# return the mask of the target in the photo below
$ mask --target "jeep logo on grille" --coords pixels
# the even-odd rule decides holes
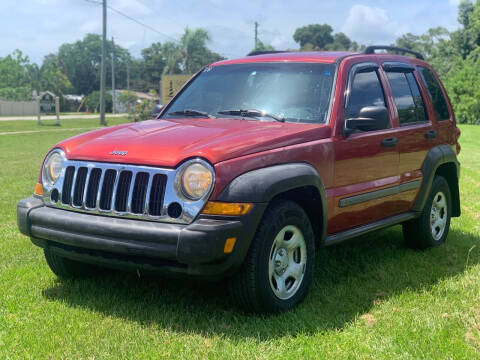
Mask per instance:
[[[111,155],[116,155],[123,156],[127,155],[128,151],[121,151],[115,150],[109,153]]]

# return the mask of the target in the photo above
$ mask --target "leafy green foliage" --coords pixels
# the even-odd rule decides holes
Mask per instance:
[[[358,46],[356,42],[352,41],[342,32],[333,34],[333,28],[327,24],[311,24],[296,29],[293,37],[296,42],[300,44],[302,50],[310,51],[313,50],[357,50]]]
[[[97,90],[92,92],[86,97],[85,102],[84,104],[86,108],[88,108],[89,112],[99,112],[100,108],[100,91]],[[106,91],[105,94],[105,108],[106,112],[111,112],[112,110],[112,96],[110,91]]]
[[[26,101],[30,100],[32,94],[32,90],[31,88],[27,86],[22,86],[24,87],[17,87],[13,88],[9,87],[5,88],[0,88],[0,100],[13,101]]]
[[[452,68],[451,72],[446,76],[445,85],[448,91],[455,113],[457,120],[462,123],[480,124],[480,62],[469,59],[462,61],[458,61]]]
[[[443,81],[454,108],[457,121],[461,123],[480,124],[480,20],[480,1],[473,2],[466,0],[462,0],[458,8],[458,20],[462,27],[450,33],[443,27],[430,28],[425,34],[419,35],[407,33],[396,40],[396,45],[421,52],[435,69]]]
[[[257,40],[257,43],[255,47],[252,51],[274,51],[275,49],[273,45],[263,43],[261,40]]]
[[[133,91],[122,91],[118,98],[118,101],[126,106],[128,110],[137,103],[137,97]]]
[[[73,86],[75,94],[88,94],[93,91],[99,89],[100,82],[101,58],[101,36],[96,34],[88,34],[81,40],[71,43],[67,43],[60,46],[57,54],[59,63],[62,64],[62,71],[68,78]],[[111,63],[111,54],[114,53],[116,67],[115,70],[115,80],[118,88],[122,88],[126,86],[126,80],[127,62],[131,61],[131,57],[128,51],[116,44],[114,45],[111,40],[107,40],[106,49],[106,62],[109,67]],[[107,83],[111,82],[111,72],[107,70]]]
[[[152,112],[153,108],[156,103],[156,101],[152,99],[144,99],[140,102],[137,102],[136,105],[131,107],[128,116],[132,121],[136,122],[145,120],[152,119]],[[152,88],[149,92],[152,96],[156,97],[159,95]]]

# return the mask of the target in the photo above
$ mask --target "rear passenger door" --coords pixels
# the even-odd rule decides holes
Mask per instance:
[[[400,125],[396,132],[396,137],[398,138],[400,159],[399,166],[400,180],[402,192],[402,201],[398,203],[399,212],[405,212],[411,209],[421,183],[422,177],[421,168],[428,150],[437,144],[437,131],[431,121],[420,84],[421,79],[414,67],[407,63],[393,62],[386,62],[381,65],[385,72],[394,102],[396,106],[396,122]]]

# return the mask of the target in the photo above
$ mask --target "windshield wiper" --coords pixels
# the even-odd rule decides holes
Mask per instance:
[[[215,118],[215,116],[211,115],[206,112],[201,111],[193,109],[184,109],[186,110],[174,111],[167,114],[170,115],[179,115],[191,117],[200,116],[208,118]]]
[[[238,115],[244,117],[268,117],[280,122],[285,122],[285,118],[276,116],[267,112],[254,109],[245,110],[239,109],[237,110],[223,110],[218,112],[218,114],[229,115]]]

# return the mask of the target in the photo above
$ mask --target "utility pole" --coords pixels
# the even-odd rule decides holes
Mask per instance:
[[[103,18],[102,41],[102,45],[101,68],[100,91],[100,125],[107,126],[105,119],[105,92],[106,68],[105,59],[106,45],[107,11],[107,0],[103,0],[102,3]]]
[[[127,91],[130,91],[130,71],[129,64],[130,60],[128,58],[127,61],[126,65],[127,79]]]
[[[115,90],[115,77],[114,58],[114,54],[115,48],[114,39],[112,36],[112,47],[113,47],[111,55],[112,59],[112,113],[115,114],[115,105],[116,101]]]
[[[256,20],[254,24],[255,26],[255,45],[254,49],[257,49],[258,39],[258,27],[259,25],[257,21]]]

